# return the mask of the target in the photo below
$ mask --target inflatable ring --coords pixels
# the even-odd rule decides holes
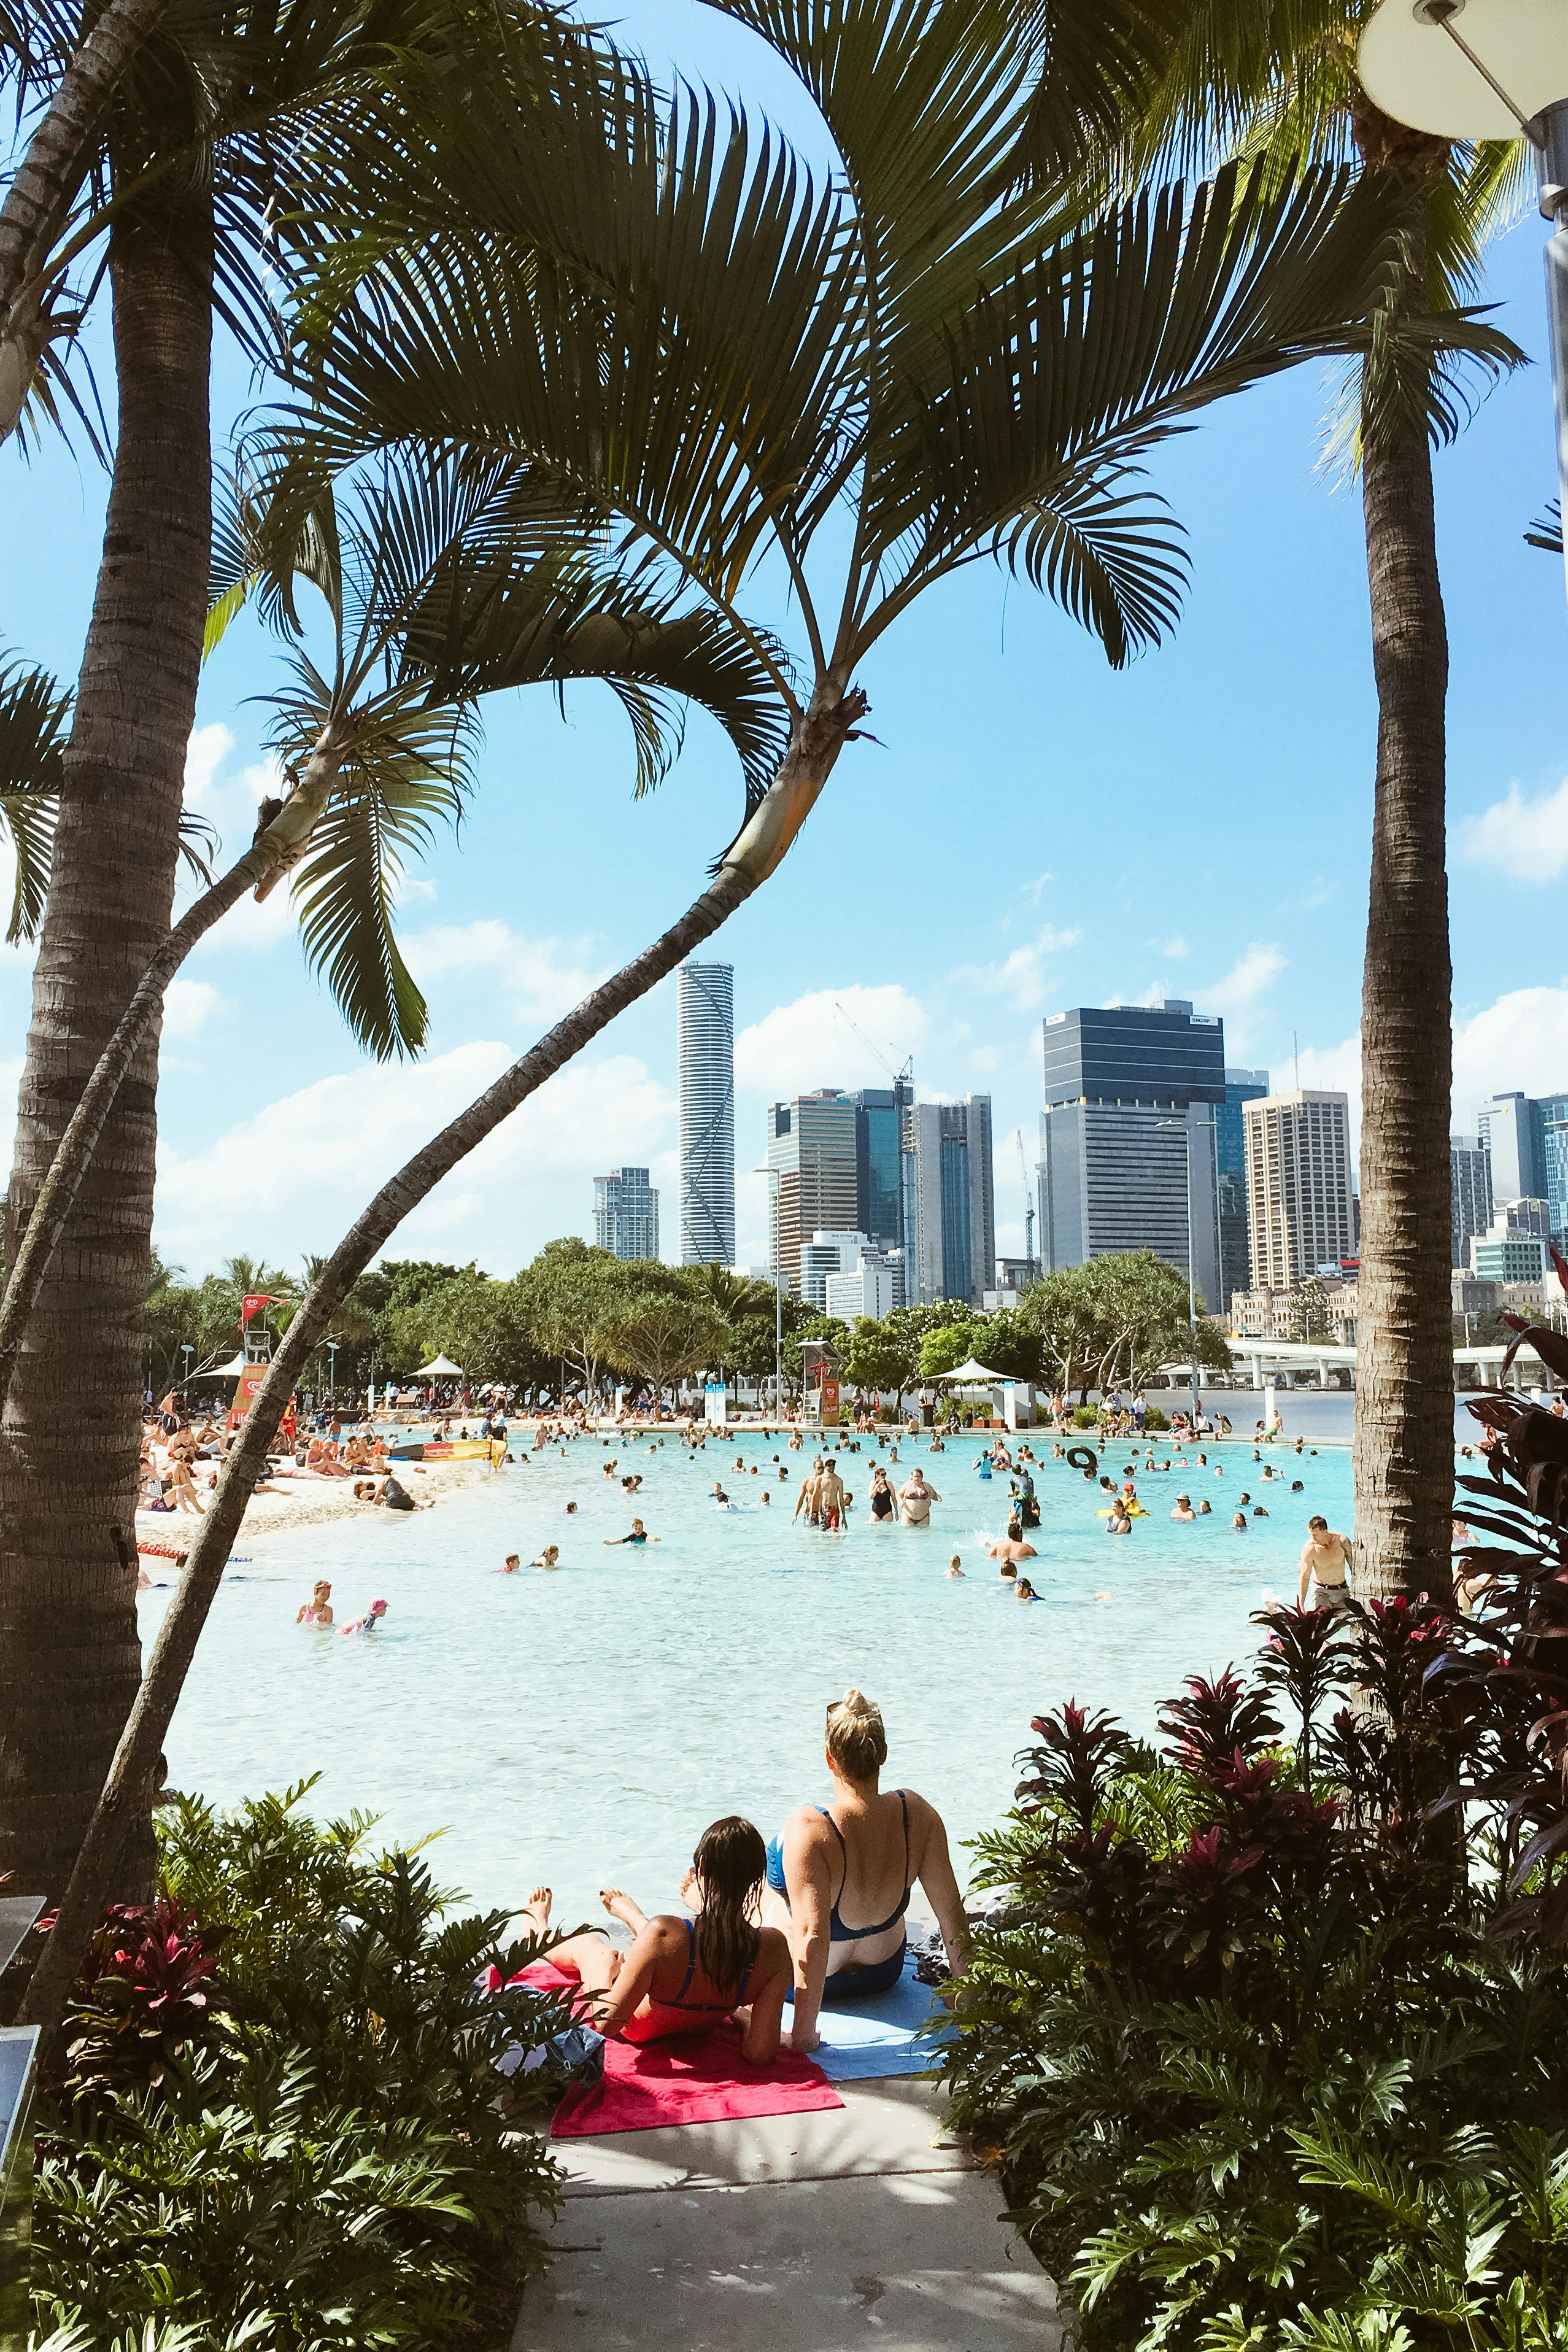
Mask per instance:
[[[188,1555],[185,1550],[151,1542],[139,1540],[137,1547],[139,1554],[145,1554],[168,1559],[183,1565]]]
[[[1087,1478],[1094,1475],[1097,1470],[1099,1458],[1096,1453],[1086,1444],[1077,1444],[1068,1449],[1065,1457],[1068,1464],[1082,1470],[1083,1475]]]

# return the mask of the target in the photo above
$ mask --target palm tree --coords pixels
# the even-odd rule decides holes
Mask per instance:
[[[1386,200],[1328,170],[1281,188],[1230,170],[1190,196],[1173,187],[1093,221],[1045,193],[998,197],[1030,94],[1027,68],[989,0],[805,0],[768,7],[746,13],[817,103],[843,175],[823,190],[774,136],[685,91],[663,107],[637,86],[607,140],[591,65],[565,57],[548,79],[502,67],[481,80],[401,57],[387,70],[375,240],[334,238],[297,299],[299,360],[310,381],[292,422],[333,473],[388,453],[417,472],[449,449],[515,461],[548,502],[591,516],[606,553],[644,594],[721,618],[772,682],[788,731],[771,782],[749,781],[746,819],[698,900],[399,1172],[348,1235],[290,1327],[165,1627],[114,1769],[120,1786],[171,1704],[280,1399],[349,1286],[414,1202],[525,1097],[712,932],[779,864],[868,709],[855,669],[919,593],[982,556],[1004,560],[1096,633],[1117,666],[1174,622],[1183,563],[1173,525],[1139,484],[1141,460],[1204,404],[1312,352],[1358,348],[1387,253]],[[800,637],[794,660],[739,608],[747,580],[767,556],[788,576]],[[73,1904],[97,1885],[112,1815],[101,1815],[78,1864]],[[1072,19],[1090,48],[1104,13],[1082,0]]]
[[[1358,166],[1363,186],[1382,188],[1394,206],[1400,239],[1342,420],[1362,486],[1378,722],[1362,1022],[1362,1212],[1354,1448],[1359,1590],[1379,1595],[1447,1589],[1450,1544],[1453,1363],[1448,1291],[1450,1245],[1451,986],[1445,845],[1447,633],[1437,554],[1431,451],[1458,432],[1469,408],[1451,361],[1460,352],[1493,374],[1523,359],[1514,344],[1463,310],[1479,289],[1481,248],[1520,199],[1529,160],[1522,142],[1456,146],[1392,121],[1372,104],[1355,79],[1355,38],[1373,0],[1186,0],[1183,23],[1140,121],[1097,152],[1100,165],[1134,179],[1166,148],[1260,154],[1268,169],[1303,154]]]
[[[213,637],[254,596],[286,640],[291,682],[276,701],[277,751],[304,772],[293,797],[312,808],[290,845],[307,952],[326,974],[357,1037],[377,1054],[417,1049],[423,1037],[424,1003],[399,953],[391,919],[399,859],[424,840],[434,816],[457,807],[484,696],[531,684],[605,678],[632,715],[642,786],[662,773],[677,744],[676,703],[697,698],[727,729],[748,772],[766,763],[780,735],[764,675],[719,615],[671,614],[647,593],[628,593],[518,482],[517,467],[454,462],[412,474],[383,468],[336,496],[314,478],[305,497],[287,470],[236,497],[221,527]],[[0,1331],[0,1381],[25,1397],[40,1328],[47,1328],[56,1249],[73,1203],[93,1197],[96,1142],[114,1134],[116,1091],[153,1024],[171,970],[256,871],[253,851],[164,939],[57,1140],[26,1227],[13,1234]],[[19,1624],[0,1662],[0,1687],[46,1688],[52,1672],[79,1673],[44,1617]],[[49,1783],[52,1731],[42,1709],[13,1733],[12,1748],[39,1789]],[[320,593],[332,627],[333,662],[323,670],[307,649],[303,584]],[[228,1269],[237,1294],[282,1286],[282,1274],[237,1259]],[[69,1821],[56,1808],[54,1869],[69,1861]],[[141,1393],[141,1304],[132,1334]],[[274,859],[261,886],[277,879],[286,861]],[[134,1469],[135,1395],[128,1400]],[[119,1720],[100,1729],[110,1753]],[[0,1836],[11,1826],[0,1789]]]

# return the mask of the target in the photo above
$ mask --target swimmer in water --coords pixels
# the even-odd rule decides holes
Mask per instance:
[[[634,1517],[631,1531],[622,1538],[607,1538],[602,1540],[607,1548],[623,1545],[639,1545],[662,1539],[649,1536],[641,1518]]]
[[[1028,1579],[1020,1579],[1017,1580],[1015,1591],[1015,1598],[1021,1601],[1033,1601],[1039,1599]]]
[[[1211,1506],[1207,1498],[1203,1498],[1198,1507],[1198,1516],[1209,1515],[1211,1511]]]
[[[363,1634],[368,1635],[375,1631],[380,1621],[387,1612],[388,1604],[384,1599],[375,1599],[363,1617],[348,1622],[339,1629],[343,1635]]]
[[[727,1494],[723,1488],[721,1483],[716,1481],[712,1490],[712,1499],[716,1502],[721,1504],[727,1504],[729,1500]]]
[[[535,1559],[531,1564],[534,1568],[546,1570],[556,1570],[560,1566],[559,1547],[553,1544],[546,1547],[542,1553]]]
[[[945,1571],[945,1576],[949,1579],[963,1579],[965,1575],[959,1555],[954,1554],[951,1558],[947,1568]]]
[[[513,1553],[506,1556],[502,1568],[497,1572],[513,1575],[520,1570],[520,1554]]]
[[[1184,1494],[1177,1496],[1176,1507],[1169,1515],[1174,1521],[1194,1521],[1197,1515],[1193,1509],[1188,1496]]]
[[[1234,1531],[1248,1532],[1248,1523],[1243,1513],[1239,1510],[1233,1517],[1232,1526]]]
[[[578,1507],[577,1501],[570,1501],[564,1507],[563,1515],[569,1516],[576,1514]]]
[[[314,1587],[312,1600],[301,1607],[297,1615],[297,1623],[329,1628],[334,1623],[334,1615],[329,1600],[331,1586],[328,1580],[319,1580]]]
[[[1106,1533],[1112,1536],[1124,1536],[1131,1531],[1132,1520],[1118,1499],[1113,1507],[1108,1517]]]

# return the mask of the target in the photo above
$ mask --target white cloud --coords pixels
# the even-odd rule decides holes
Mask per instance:
[[[739,1033],[734,1044],[737,1085],[770,1097],[788,1097],[826,1084],[849,1087],[886,1085],[888,1065],[897,1069],[911,1053],[918,1057],[930,1034],[930,1019],[923,1004],[899,984],[854,985],[810,992],[771,1012]],[[872,1041],[869,1045],[850,1024],[851,1020]]]
[[[1531,1095],[1561,1089],[1568,1074],[1568,980],[1506,992],[1492,1004],[1457,1020],[1454,1036],[1454,1098],[1458,1130],[1472,1130],[1474,1105],[1494,1093],[1517,1088]]]
[[[193,1154],[160,1147],[156,1226],[162,1248],[197,1266],[242,1247],[294,1261],[305,1248],[328,1248],[395,1169],[499,1075],[514,1050],[497,1040],[477,1040],[413,1066],[361,1065],[282,1097]],[[557,1076],[474,1152],[407,1222],[412,1232],[466,1232],[459,1244],[494,1267],[507,1253],[507,1238],[521,1224],[526,1234],[585,1229],[590,1203],[588,1179],[622,1159],[650,1160],[666,1143],[673,1117],[673,1098],[638,1059],[623,1055],[573,1066]]]
[[[1047,870],[1030,881],[1019,886],[1017,895],[1029,897],[1031,907],[1038,907],[1040,898],[1044,887],[1054,881],[1054,875]]]
[[[225,1002],[218,990],[207,982],[177,977],[170,983],[163,999],[162,1034],[165,1039],[188,1039],[198,1034],[209,1016]]]
[[[1048,924],[1027,944],[1012,951],[1007,958],[981,966],[964,966],[954,971],[952,981],[986,993],[1005,996],[1023,1013],[1042,1009],[1046,993],[1046,961],[1076,944],[1082,936],[1081,929],[1059,929]]]
[[[592,969],[583,959],[586,941],[565,946],[556,939],[530,940],[519,936],[499,919],[480,919],[463,925],[439,927],[406,937],[402,943],[406,959],[421,987],[455,977],[469,982],[488,977],[504,992],[509,1016],[519,1022],[553,1021],[570,1009],[605,976],[605,968]]]
[[[1469,862],[1488,866],[1524,882],[1545,883],[1556,879],[1568,866],[1568,779],[1553,791],[1527,801],[1517,781],[1510,784],[1503,799],[1493,803],[1479,816],[1463,820],[1458,829],[1463,854]]]
[[[1252,1005],[1288,965],[1288,959],[1276,945],[1252,942],[1228,974],[1201,990],[1203,1009],[1227,1013],[1239,1012]]]
[[[1152,939],[1145,941],[1145,945],[1155,950],[1161,955],[1174,960],[1186,957],[1190,952],[1189,945],[1184,937],[1176,936],[1166,940]]]
[[[184,772],[184,796],[187,803],[204,812],[204,804],[214,798],[218,772],[235,748],[235,740],[231,730],[220,721],[194,728],[189,740]]]

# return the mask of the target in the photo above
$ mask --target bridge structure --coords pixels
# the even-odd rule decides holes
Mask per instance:
[[[1259,1391],[1277,1381],[1281,1372],[1289,1373],[1295,1384],[1305,1375],[1322,1390],[1338,1385],[1334,1373],[1344,1372],[1354,1387],[1356,1348],[1336,1343],[1232,1337],[1227,1340],[1234,1369],[1250,1370],[1251,1385]],[[1501,1367],[1506,1349],[1502,1344],[1485,1346],[1471,1344],[1454,1349],[1455,1389],[1469,1391],[1500,1386],[1503,1381]],[[1553,1378],[1532,1348],[1521,1347],[1507,1377],[1507,1384],[1515,1389],[1553,1389]],[[1160,1368],[1175,1384],[1186,1383],[1191,1376],[1186,1362],[1169,1362]],[[1206,1370],[1199,1368],[1200,1385]]]

